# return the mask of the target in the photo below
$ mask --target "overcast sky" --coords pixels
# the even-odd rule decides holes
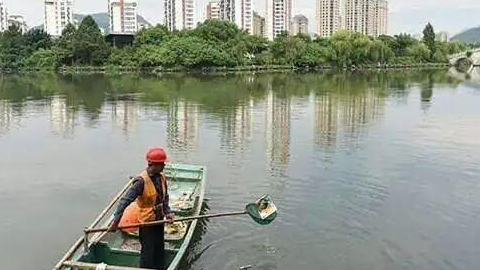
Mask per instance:
[[[394,34],[401,32],[408,32],[413,34],[420,33],[423,27],[427,22],[431,21],[437,30],[448,31],[451,35],[468,28],[480,25],[480,0],[390,0],[389,3],[390,10],[389,33]],[[7,6],[10,14],[19,14],[25,16],[30,27],[38,25],[42,23],[43,9],[43,0],[3,0]],[[139,0],[139,14],[143,16],[149,21],[153,23],[161,23],[163,19],[163,0]],[[80,13],[85,14],[99,12],[106,12],[107,8],[107,0],[75,0],[75,13]],[[310,19],[310,27],[313,32],[314,29],[315,15],[314,16],[315,4],[315,0],[292,0],[293,4],[293,14],[305,14]],[[204,8],[208,0],[197,0],[198,19],[204,18]],[[265,7],[265,0],[252,0],[254,4],[254,9],[263,14]]]

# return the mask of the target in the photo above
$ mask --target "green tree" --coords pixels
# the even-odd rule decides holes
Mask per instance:
[[[198,37],[208,41],[219,42],[227,42],[235,39],[246,34],[239,29],[236,24],[225,20],[211,19],[213,20],[206,20],[205,22],[201,23],[193,30],[192,34]]]
[[[101,65],[105,63],[108,58],[110,53],[110,49],[103,36],[100,29],[97,24],[91,16],[87,16],[82,22],[76,32],[74,38],[73,46],[74,50],[74,58],[76,63],[92,65]]]
[[[377,39],[372,42],[370,46],[369,59],[374,63],[383,63],[381,64],[387,63],[393,58],[394,54],[392,50],[392,49],[379,39]]]
[[[143,45],[160,45],[164,43],[169,40],[172,36],[172,33],[168,31],[168,27],[161,25],[157,25],[154,27],[148,28],[140,30],[136,35],[134,44],[138,46]]]
[[[435,41],[435,34],[433,26],[429,23],[425,26],[425,27],[423,31],[423,41],[427,46],[431,53],[431,55],[432,57],[436,50]]]
[[[396,35],[394,36],[395,40],[392,47],[391,48],[396,56],[399,57],[407,56],[408,52],[407,51],[408,48],[414,44],[418,43],[418,41],[411,36],[407,34],[403,34]]]
[[[109,57],[108,62],[107,60],[108,65],[114,66],[125,67],[136,67],[139,65],[139,61],[137,51],[137,47],[134,47],[128,46],[124,48],[113,48]]]
[[[24,64],[25,66],[33,68],[52,69],[56,69],[58,62],[57,55],[54,51],[41,48],[33,53],[31,56],[25,59]]]
[[[23,59],[28,55],[25,36],[23,36],[18,26],[14,25],[9,27],[2,35],[0,39],[0,68],[5,68],[16,69],[21,68]]]
[[[412,57],[416,62],[421,62],[419,63],[428,62],[431,58],[431,52],[427,46],[423,43],[417,43],[407,48],[408,56]]]
[[[51,38],[49,34],[44,31],[39,29],[32,29],[25,34],[26,43],[26,47],[27,45],[29,51],[32,52],[36,51],[40,49],[49,49],[51,48],[53,43]]]
[[[59,65],[74,65],[74,43],[76,32],[76,28],[71,24],[67,24],[63,31],[61,35],[53,49],[53,51],[57,54],[57,58],[59,62]]]
[[[163,66],[170,67],[176,65],[178,61],[178,56],[174,52],[167,49],[165,45],[161,46],[149,45],[143,45],[137,48],[137,53],[138,65],[142,67],[154,67]]]

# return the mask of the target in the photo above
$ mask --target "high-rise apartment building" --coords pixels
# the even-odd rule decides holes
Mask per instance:
[[[211,1],[207,4],[206,9],[206,18],[207,20],[214,19],[219,19],[221,18],[220,7],[220,2],[218,1]]]
[[[226,20],[231,22],[235,22],[236,16],[236,9],[235,5],[236,0],[220,0],[220,16],[222,20]]]
[[[220,16],[222,20],[226,20],[237,24],[240,29],[248,31],[250,34],[254,30],[252,29],[253,25],[253,19],[252,0],[220,0]]]
[[[345,0],[344,5],[344,11],[345,15],[344,18],[345,22],[344,25],[346,30],[358,32],[367,35],[372,36],[374,35],[375,15],[375,0]]]
[[[252,0],[240,0],[240,17],[239,15],[240,22],[237,22],[240,28],[250,33],[254,32],[253,31],[253,17]]]
[[[8,14],[6,6],[4,2],[2,1],[0,1],[0,32],[3,32],[7,30],[8,28]]]
[[[252,34],[255,35],[265,37],[266,33],[266,19],[254,11],[253,14],[253,19]]]
[[[195,0],[164,0],[164,23],[170,31],[187,29],[191,29],[195,28],[196,24],[196,7]]]
[[[62,32],[66,25],[74,22],[73,17],[73,0],[45,0],[44,5],[44,30],[52,36],[61,36]]]
[[[292,35],[303,34],[308,34],[308,18],[303,15],[297,15],[293,17],[292,22]]]
[[[388,31],[388,2],[384,0],[376,0],[375,3],[375,19],[374,32],[374,36],[377,37],[381,35],[387,35]]]
[[[388,23],[388,2],[383,0],[345,0],[344,11],[344,23],[345,29],[362,33],[366,35],[373,36],[375,37],[387,33]]]
[[[135,34],[138,30],[137,7],[138,5],[137,0],[108,0],[109,27],[110,33],[119,34]]]
[[[28,27],[26,22],[23,16],[21,15],[9,15],[8,18],[8,27],[16,26],[20,31],[21,33],[25,33],[28,31]]]
[[[337,31],[342,27],[341,19],[340,6],[340,0],[316,0],[316,31],[318,36],[323,37],[330,37]]]
[[[292,4],[291,0],[266,0],[266,8],[267,12],[266,23],[267,27],[266,28],[266,35],[271,41],[279,34],[283,32],[290,32],[291,26],[291,16]]]

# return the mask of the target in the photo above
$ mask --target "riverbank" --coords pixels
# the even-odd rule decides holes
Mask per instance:
[[[193,68],[177,67],[168,68],[162,67],[148,68],[113,66],[65,66],[58,69],[40,68],[24,68],[20,70],[4,69],[0,69],[0,73],[6,74],[15,73],[40,73],[49,72],[63,74],[105,74],[128,73],[139,73],[157,75],[165,73],[238,73],[249,72],[262,73],[294,71],[313,71],[336,70],[393,70],[427,68],[446,68],[451,66],[447,63],[419,63],[415,64],[390,64],[368,65],[355,65],[343,67],[338,67],[329,65],[325,65],[312,67],[301,67],[286,65],[268,65],[260,66],[256,65],[233,67],[206,67],[191,69]]]

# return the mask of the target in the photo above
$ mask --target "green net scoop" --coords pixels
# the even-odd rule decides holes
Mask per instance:
[[[256,223],[263,225],[267,225],[271,223],[277,216],[277,209],[273,201],[269,195],[265,195],[254,203],[251,203],[247,205],[245,210]]]

